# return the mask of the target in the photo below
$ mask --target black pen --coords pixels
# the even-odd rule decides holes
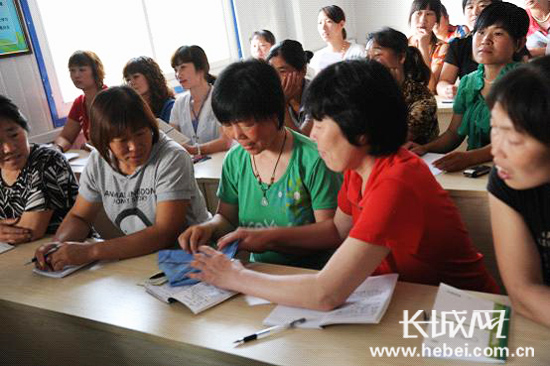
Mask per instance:
[[[47,251],[44,255],[44,256],[46,259],[48,255],[52,254],[57,251],[60,247],[60,244],[58,243]],[[36,263],[38,260],[36,256],[29,261],[24,264],[27,265],[28,265],[32,263]]]
[[[264,329],[255,333],[244,337],[240,339],[235,341],[234,343],[241,344],[246,343],[251,341],[269,336],[269,335],[277,333],[287,329],[295,327],[296,325],[304,323],[306,320],[306,318],[300,318],[284,324],[280,325],[273,326],[269,328]]]

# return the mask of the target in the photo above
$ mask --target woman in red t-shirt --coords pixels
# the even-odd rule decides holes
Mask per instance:
[[[89,131],[90,125],[88,115],[89,110],[95,96],[98,92],[105,88],[103,81],[105,74],[102,62],[94,52],[90,51],[76,51],[70,56],[68,64],[71,79],[76,87],[85,93],[76,98],[70,110],[64,127],[59,135],[54,141],[54,146],[56,146],[63,152],[68,150],[76,143],[80,133],[82,132],[85,140],[84,145],[89,139]],[[77,144],[79,148],[81,144]]]
[[[407,136],[407,109],[400,90],[390,72],[379,62],[358,60],[334,64],[325,69],[311,82],[305,102],[307,111],[315,121],[311,136],[317,142],[320,155],[331,170],[344,173],[345,179],[339,194],[338,209],[333,219],[302,227],[255,230],[238,230],[217,241],[221,248],[236,239],[240,239],[239,248],[265,250],[272,244],[294,246],[300,241],[301,247],[330,248],[336,243],[340,245],[325,267],[317,274],[289,276],[276,276],[261,274],[245,268],[238,262],[232,262],[213,248],[200,246],[193,265],[202,272],[191,276],[221,287],[268,299],[274,302],[298,307],[328,310],[343,304],[350,294],[370,275],[399,273],[400,280],[435,285],[444,282],[463,289],[491,292],[499,292],[498,287],[485,268],[482,256],[473,247],[455,206],[447,193],[436,181],[425,164],[418,157],[401,147]]]

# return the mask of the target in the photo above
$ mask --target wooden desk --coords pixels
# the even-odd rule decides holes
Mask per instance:
[[[167,305],[145,293],[144,289],[136,284],[157,271],[155,255],[102,264],[99,268],[82,270],[64,279],[51,279],[33,274],[30,267],[23,265],[42,241],[24,244],[9,252],[0,255],[0,311],[2,352],[0,352],[0,364],[72,365],[76,364],[217,365],[227,364],[336,365],[400,365],[407,364],[452,365],[469,364],[464,362],[402,357],[372,359],[368,346],[402,346],[421,347],[422,338],[404,340],[402,330],[403,310],[431,309],[437,287],[398,282],[393,299],[380,325],[339,325],[320,330],[292,330],[240,347],[233,346],[233,340],[262,328],[262,320],[273,310],[273,305],[249,307],[240,295],[196,316],[180,303]],[[510,358],[507,364],[550,364],[550,349],[547,345],[550,331],[514,313],[512,317],[510,347],[535,347],[535,359]],[[256,267],[263,272],[283,274],[304,273],[308,270],[280,266],[261,264]],[[496,300],[507,301],[503,296],[486,295]]]

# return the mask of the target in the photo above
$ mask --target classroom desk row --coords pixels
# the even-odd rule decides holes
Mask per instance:
[[[241,295],[235,297],[198,315],[194,315],[184,306],[178,303],[168,305],[147,294],[143,287],[136,285],[158,271],[155,254],[127,260],[102,263],[90,268],[81,270],[63,279],[46,278],[32,273],[31,267],[22,265],[33,256],[35,248],[48,239],[21,245],[10,251],[0,255],[0,315],[2,351],[0,355],[0,364],[83,365],[139,364],[150,365],[238,365],[258,364],[299,365],[356,365],[469,364],[465,362],[436,359],[396,357],[374,358],[369,351],[370,346],[402,346],[421,347],[422,338],[403,339],[403,311],[431,310],[438,287],[398,282],[387,312],[379,325],[334,325],[321,330],[294,329],[242,346],[234,346],[232,341],[263,328],[262,322],[275,305],[248,306]],[[511,323],[509,346],[512,351],[519,347],[534,347],[534,358],[509,358],[507,363],[512,365],[531,364],[550,365],[549,330],[513,312]],[[257,264],[254,269],[267,273],[286,274],[306,273],[311,271],[297,268],[264,264]],[[490,299],[504,303],[508,301],[505,296],[482,294]]]

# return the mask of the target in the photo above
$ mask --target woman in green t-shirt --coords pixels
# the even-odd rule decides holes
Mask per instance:
[[[266,63],[255,60],[233,63],[219,76],[213,92],[212,107],[217,118],[222,124],[224,133],[238,142],[227,155],[224,161],[218,195],[220,201],[216,215],[210,221],[188,228],[179,238],[180,244],[185,250],[195,251],[197,247],[213,239],[218,239],[235,230],[243,232],[254,230],[262,232],[278,227],[299,226],[331,219],[334,215],[337,204],[337,196],[341,183],[341,176],[329,170],[319,155],[316,144],[305,136],[284,127],[285,101],[280,79],[275,69]],[[260,248],[244,240],[238,248],[252,252],[250,260],[314,268],[321,268],[331,255],[333,247],[298,247],[284,243],[275,243],[269,248]]]
[[[445,153],[447,154],[433,163],[437,168],[447,171],[458,171],[470,166],[490,161],[492,157],[490,151],[490,112],[485,100],[494,82],[511,69],[515,68],[518,64],[513,62],[514,55],[522,49],[525,43],[529,22],[525,10],[509,3],[501,2],[492,4],[483,10],[477,20],[473,32],[473,52],[474,58],[479,64],[478,70],[471,73],[462,78],[453,106],[453,116],[447,131],[435,140],[423,145],[413,144],[412,151],[423,156],[426,152]],[[463,141],[468,136],[468,152],[454,151]]]

